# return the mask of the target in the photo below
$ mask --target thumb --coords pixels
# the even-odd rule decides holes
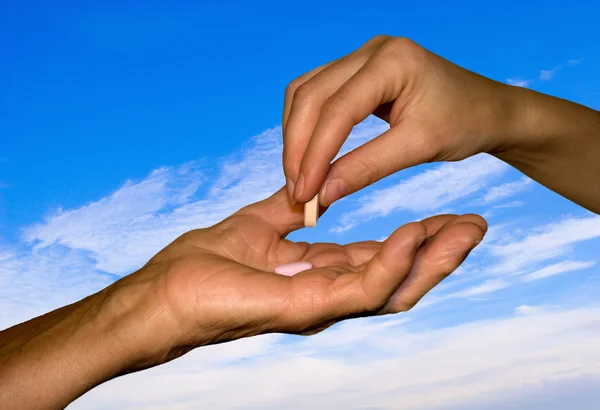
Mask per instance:
[[[260,217],[284,237],[293,231],[304,227],[304,203],[292,204],[288,197],[285,184],[270,196],[260,201],[253,203],[242,208],[232,215],[254,215]],[[321,206],[319,213],[319,217],[328,209]]]
[[[341,157],[332,164],[322,186],[319,197],[320,205],[329,207],[334,201],[342,198],[400,170],[431,161],[435,147],[428,146],[424,128],[414,120],[405,119],[382,134]]]

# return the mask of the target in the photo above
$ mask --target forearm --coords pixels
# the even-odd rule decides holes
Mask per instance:
[[[600,112],[581,105],[526,89],[511,87],[513,105],[518,112],[516,121],[511,124],[507,143],[495,155],[545,186],[593,212],[600,214]]]
[[[129,293],[126,298],[121,286],[113,286],[78,302],[0,332],[0,409],[63,408],[76,398],[100,383],[143,366],[145,352],[139,346],[131,321],[135,320],[133,314],[140,297]]]

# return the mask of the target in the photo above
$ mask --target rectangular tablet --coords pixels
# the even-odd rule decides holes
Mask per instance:
[[[307,227],[315,227],[316,225],[319,214],[319,210],[318,193],[314,198],[309,201],[305,203],[304,210],[304,225]]]

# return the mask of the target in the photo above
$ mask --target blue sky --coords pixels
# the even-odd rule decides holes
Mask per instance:
[[[348,53],[378,33],[405,36],[460,65],[497,80],[531,88],[600,109],[600,58],[597,49],[600,33],[595,27],[600,8],[592,2],[575,7],[557,2],[464,2],[459,6],[438,2],[413,4],[385,1],[365,7],[363,2],[224,2],[217,4],[109,1],[98,4],[18,1],[0,4],[0,273],[0,329],[83,297],[141,266],[148,258],[186,230],[210,225],[248,203],[264,198],[282,185],[280,122],[285,85],[308,70]],[[600,218],[573,204],[491,157],[479,156],[459,163],[426,165],[403,171],[339,202],[320,220],[317,228],[294,232],[290,239],[346,243],[366,239],[383,239],[399,225],[434,214],[475,212],[486,216],[491,228],[485,240],[458,271],[429,295],[410,314],[347,322],[311,338],[271,335],[198,350],[166,366],[115,380],[82,397],[72,408],[265,408],[328,403],[326,408],[423,408],[500,409],[512,402],[529,409],[552,397],[556,408],[582,408],[600,397],[592,387],[600,378],[600,332],[599,281]],[[387,125],[372,117],[357,127],[342,150],[347,151],[378,135]],[[237,399],[230,394],[232,382],[240,386]]]

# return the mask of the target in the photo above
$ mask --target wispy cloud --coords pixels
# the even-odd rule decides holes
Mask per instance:
[[[600,376],[600,327],[600,309],[596,307],[569,310],[559,309],[545,310],[530,306],[524,314],[435,329],[411,330],[410,321],[358,319],[310,338],[298,338],[291,342],[269,337],[242,340],[222,346],[211,346],[199,349],[176,361],[150,371],[129,375],[103,385],[82,397],[71,406],[75,409],[98,409],[111,407],[160,409],[165,408],[273,409],[283,407],[290,409],[323,408],[334,409],[435,409],[442,408],[481,409],[491,403],[514,404],[515,395],[527,395],[524,385],[546,386],[550,383],[563,384],[579,380],[584,375],[589,378]],[[238,352],[245,360],[235,360],[235,355],[214,360],[213,355],[230,348]],[[552,387],[545,387],[543,394],[553,395]],[[250,357],[243,355],[246,347],[255,354]],[[573,346],[578,346],[577,354],[573,354]]]
[[[488,244],[488,253],[500,259],[494,268],[489,270],[495,274],[523,272],[525,270],[531,270],[541,263],[554,260],[559,257],[563,257],[572,253],[575,244],[600,237],[600,215],[580,218],[569,218],[532,229],[530,233],[520,239],[516,238],[506,243]]]
[[[479,284],[457,292],[451,293],[447,295],[442,298],[444,300],[448,299],[465,298],[482,295],[498,291],[508,287],[512,284],[508,281],[500,279],[490,279],[483,282]]]
[[[0,253],[0,330],[73,302],[98,291],[113,282],[115,278],[102,272],[95,271],[93,267],[93,260],[84,252],[57,245],[42,249],[32,251],[28,249],[16,250],[5,250]]]
[[[496,186],[490,188],[482,198],[481,202],[485,204],[489,204],[497,201],[503,199],[513,196],[525,190],[532,184],[533,180],[527,177],[524,177],[519,180],[511,182]]]
[[[596,364],[600,359],[600,307],[564,311],[521,305],[512,317],[421,331],[412,326],[411,313],[398,317],[352,320],[311,338],[292,338],[281,335],[271,335],[203,348],[164,366],[111,381],[78,400],[72,408],[279,408],[414,408],[433,409],[439,406],[480,409],[489,397],[503,397],[519,389],[524,380],[534,383],[568,382],[584,374],[600,377]],[[281,128],[274,128],[251,139],[239,152],[214,161],[201,160],[181,166],[159,168],[140,181],[129,181],[109,195],[80,208],[56,211],[42,222],[23,229],[26,245],[0,250],[0,329],[96,292],[119,276],[136,268],[180,234],[190,229],[211,225],[249,203],[264,198],[281,186]],[[490,227],[482,246],[472,253],[455,278],[451,278],[417,306],[435,309],[443,302],[479,298],[531,280],[593,267],[596,261],[584,260],[573,253],[577,244],[600,237],[600,217],[566,218],[531,228],[522,220],[506,220]],[[491,157],[482,155],[464,161],[432,166],[401,182],[355,199],[347,198],[338,231],[402,210],[417,214],[463,206],[478,192],[485,203],[503,207],[501,200],[516,197],[512,203],[520,203],[518,195],[532,183],[525,178],[495,186],[510,167]],[[372,118],[357,127],[343,148],[340,155],[385,131],[388,125]],[[572,345],[580,343],[579,356],[572,355]]]
[[[23,228],[24,243],[0,250],[0,328],[7,327],[84,297],[111,283],[116,277],[130,272],[142,266],[148,259],[178,236],[191,229],[209,226],[221,220],[245,205],[267,197],[283,185],[283,175],[281,170],[282,140],[280,127],[276,127],[251,138],[239,152],[211,161],[205,159],[178,166],[159,168],[140,181],[128,181],[112,193],[80,208],[54,211],[42,222]],[[372,117],[357,126],[342,149],[343,153],[375,137],[390,127],[385,122]]]
[[[554,75],[558,69],[558,66],[554,68],[549,70],[541,70],[539,75],[539,79],[544,80],[548,80],[552,79]]]
[[[566,272],[582,270],[590,268],[596,265],[596,261],[578,261],[566,260],[543,268],[535,271],[523,277],[523,280],[528,282],[545,278]]]
[[[241,150],[211,163],[208,159],[175,167],[165,167],[155,170],[146,178],[140,181],[129,181],[111,195],[77,209],[56,211],[43,222],[26,228],[23,237],[40,249],[57,243],[71,248],[89,251],[96,262],[95,269],[122,274],[138,267],[175,238],[188,230],[212,225],[244,206],[269,196],[284,184],[281,162],[282,150],[281,128],[277,127],[266,131],[248,141]],[[340,155],[362,144],[390,128],[384,121],[372,117],[356,127],[342,148]]]
[[[506,164],[492,157],[485,155],[479,155],[457,163],[445,163],[435,168],[424,171],[398,184],[385,188],[373,191],[357,200],[358,208],[341,216],[339,226],[332,228],[332,232],[341,233],[357,225],[378,217],[383,217],[393,212],[404,210],[419,213],[438,210],[459,199],[465,198],[478,191],[485,188],[509,168]]]
[[[115,273],[124,273],[139,266],[143,262],[184,231],[192,227],[200,227],[215,220],[219,213],[217,207],[212,213],[203,212],[202,207],[194,213],[193,204],[190,199],[205,179],[195,164],[181,167],[159,169],[153,172],[144,180],[137,182],[128,182],[111,195],[77,209],[56,212],[43,222],[24,229],[24,238],[38,249],[57,244],[71,248],[89,251],[97,262],[95,268]]]
[[[578,261],[572,259],[576,253],[575,246],[583,242],[600,238],[600,215],[581,218],[566,218],[557,222],[526,229],[516,224],[504,224],[497,226],[491,226],[482,244],[473,252],[468,261],[478,268],[466,270],[459,276],[452,275],[448,281],[434,289],[426,298],[424,305],[433,305],[448,300],[462,298],[471,298],[493,293],[527,282],[544,279],[558,274],[587,269],[596,265],[599,260]]]
[[[539,314],[545,311],[547,309],[544,307],[540,306],[522,305],[521,305],[516,308],[515,309],[515,313],[521,315],[526,315]]]
[[[557,65],[549,69],[544,69],[540,71],[537,77],[538,80],[546,81],[551,80],[555,75],[559,71],[567,67],[573,67],[581,63],[581,60],[573,59],[566,61],[566,63]],[[531,86],[536,80],[536,79],[524,79],[519,77],[507,78],[506,81],[510,85],[527,88]]]
[[[556,73],[566,67],[572,67],[578,65],[580,62],[580,60],[576,60],[572,59],[573,60],[568,60],[568,62],[563,64],[557,65],[550,69],[542,70],[540,71],[539,75],[539,79],[544,80],[549,80],[553,78]]]
[[[492,206],[492,209],[499,209],[512,208],[519,207],[525,205],[525,202],[521,201],[513,201],[502,204]]]
[[[526,88],[530,86],[533,82],[534,81],[530,79],[510,78],[509,78],[505,81],[509,84],[514,86]]]

